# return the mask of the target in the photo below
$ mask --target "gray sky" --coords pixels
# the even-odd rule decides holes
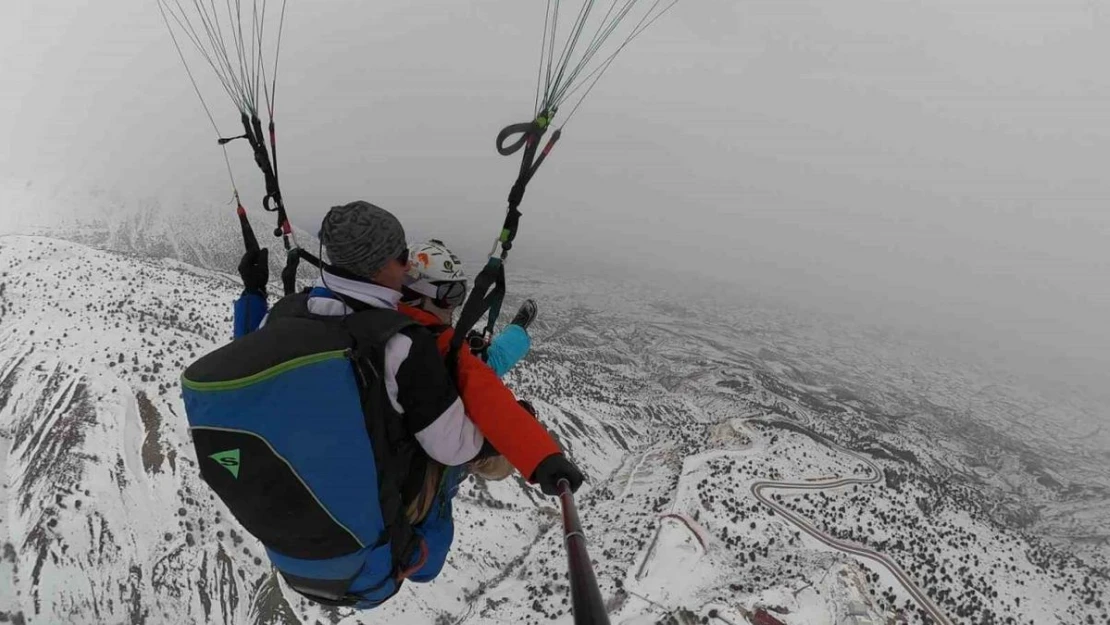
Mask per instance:
[[[927,3],[880,0],[686,0],[626,51],[575,118],[525,200],[519,256],[526,263],[552,262],[563,268],[626,267],[640,273],[666,269],[720,286],[737,283],[832,310],[864,312],[867,319],[939,328],[954,336],[984,341],[1048,374],[1083,370],[1101,377],[1110,358],[1109,217],[1107,212],[1110,123],[1110,13],[1090,0],[931,0]],[[328,205],[366,198],[397,212],[414,236],[439,235],[462,242],[471,257],[496,232],[517,162],[492,150],[497,130],[530,114],[543,4],[537,0],[488,0],[447,2],[290,0],[281,65],[277,110],[283,186],[294,221],[311,229]],[[200,202],[227,198],[228,182],[210,127],[180,67],[152,0],[101,0],[83,7],[63,0],[5,0],[0,15],[0,172],[20,176],[62,176],[154,196],[187,186]],[[257,177],[244,146],[232,144],[240,188],[257,190]],[[209,102],[229,135],[238,117],[208,82]]]

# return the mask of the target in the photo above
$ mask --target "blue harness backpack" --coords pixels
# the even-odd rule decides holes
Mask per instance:
[[[322,317],[308,313],[306,294],[297,294],[277,302],[264,327],[206,355],[187,368],[182,378],[184,401],[201,474],[243,527],[264,544],[269,557],[290,587],[316,603],[364,608],[378,605],[397,593],[403,580],[423,565],[428,549],[405,516],[404,483],[421,461],[416,443],[389,401],[384,385],[384,344],[397,332],[415,323],[395,310],[366,309],[344,317]]]

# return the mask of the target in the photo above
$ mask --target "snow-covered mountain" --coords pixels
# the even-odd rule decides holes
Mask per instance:
[[[135,196],[119,189],[92,188],[45,179],[24,179],[0,178],[0,234],[38,235],[82,243],[91,247],[153,258],[172,258],[193,266],[234,273],[243,251],[234,203],[204,203],[192,198],[164,199]],[[244,199],[244,205],[260,243],[272,248],[271,263],[275,278],[285,263],[279,239],[270,236],[276,222],[275,214],[266,212]],[[296,229],[298,244],[311,251],[318,242],[312,234]],[[305,280],[311,279],[311,270],[303,265],[299,276]]]
[[[971,397],[988,375],[903,348],[891,337],[803,321],[786,312],[689,298],[581,276],[513,275],[513,296],[533,295],[542,302],[533,354],[506,380],[520,396],[533,399],[543,420],[591,477],[577,499],[597,574],[614,623],[698,622],[845,625],[861,623],[1108,623],[1110,488],[1105,444],[1073,434],[1074,407],[1047,403],[1030,418],[1028,400],[1002,383]],[[516,479],[489,483],[472,478],[463,486],[457,510],[456,547],[442,576],[429,586],[410,584],[381,610],[365,613],[317,608],[280,586],[260,551],[201,482],[183,419],[177,380],[187,362],[227,340],[237,282],[210,257],[200,269],[183,246],[160,255],[98,239],[97,246],[37,236],[0,236],[0,619],[24,623],[495,623],[572,622],[556,503]]]

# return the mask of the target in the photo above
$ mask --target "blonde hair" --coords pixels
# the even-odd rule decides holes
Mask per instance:
[[[445,471],[445,466],[429,459],[425,472],[424,483],[417,495],[409,504],[406,510],[406,516],[410,524],[416,524],[424,520],[430,510]]]
[[[429,461],[425,471],[424,482],[417,496],[411,501],[406,509],[406,516],[411,524],[418,524],[426,518],[436,497],[437,491],[441,488],[446,467],[434,461]],[[467,469],[473,474],[487,480],[497,481],[505,479],[511,475],[514,468],[504,456],[499,455],[473,461],[467,464]]]
[[[468,464],[468,468],[470,472],[484,479],[496,481],[505,479],[511,475],[513,471],[513,467],[503,455],[498,455],[474,461]]]

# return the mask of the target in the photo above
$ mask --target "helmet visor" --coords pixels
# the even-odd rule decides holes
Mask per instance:
[[[466,297],[468,289],[466,281],[438,281],[434,282],[422,279],[417,280],[410,280],[405,286],[411,291],[416,294],[431,298],[436,301],[439,306],[446,308],[453,308],[463,303]]]
[[[449,282],[443,282],[433,283],[436,288],[436,299],[447,304],[447,307],[452,308],[456,307],[463,303],[466,297],[468,288],[466,281],[451,281]]]

